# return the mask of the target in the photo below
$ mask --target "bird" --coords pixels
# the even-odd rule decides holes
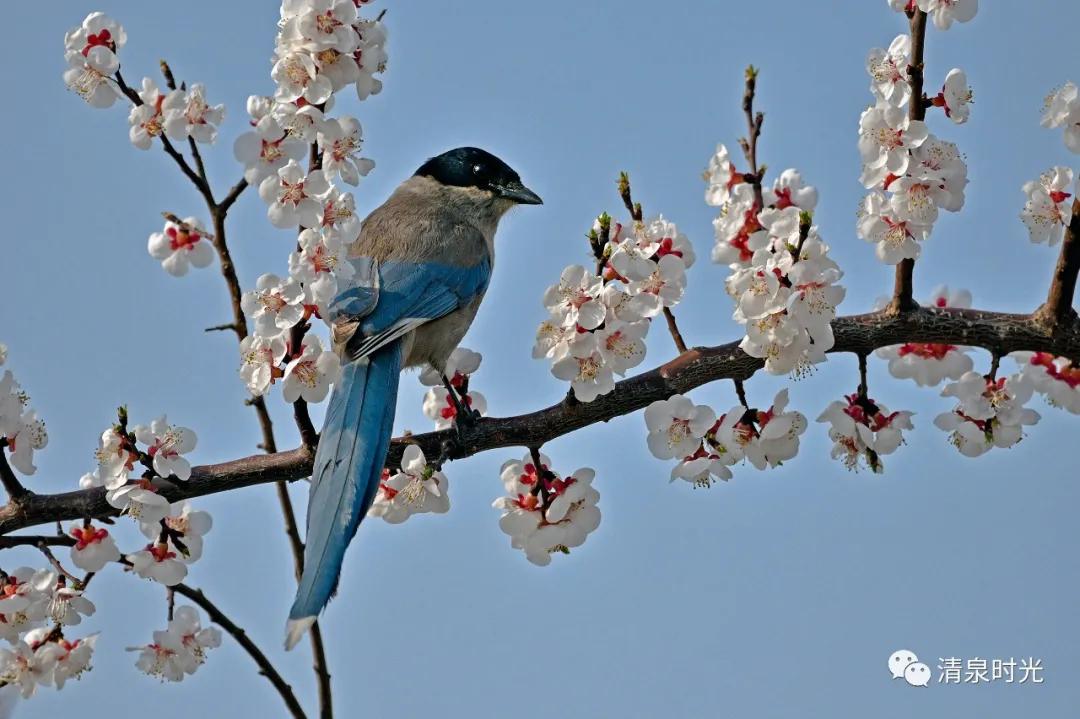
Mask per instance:
[[[362,222],[358,238],[348,246],[347,260],[355,272],[325,309],[333,346],[343,363],[342,372],[331,393],[311,475],[303,569],[286,628],[285,649],[291,649],[310,628],[335,592],[346,549],[377,494],[391,437],[400,374],[404,368],[429,365],[445,375],[446,362],[471,325],[488,286],[494,262],[494,239],[500,219],[515,205],[543,205],[542,198],[523,184],[518,173],[495,155],[476,147],[460,147],[428,159]]]

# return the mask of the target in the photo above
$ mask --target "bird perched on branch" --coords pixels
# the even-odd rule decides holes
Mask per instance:
[[[499,158],[474,147],[458,148],[428,160],[364,221],[358,239],[350,246],[349,259],[355,271],[352,279],[328,307],[333,343],[345,366],[330,398],[312,471],[303,572],[287,626],[286,649],[291,649],[308,630],[335,591],[345,551],[377,492],[391,437],[400,372],[403,368],[428,364],[440,371],[470,326],[488,285],[494,260],[494,237],[500,218],[516,204],[542,204],[541,197],[523,185],[518,174]]]

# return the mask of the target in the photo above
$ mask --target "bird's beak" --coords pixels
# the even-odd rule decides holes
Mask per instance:
[[[543,203],[542,199],[534,192],[525,186],[519,181],[514,181],[503,185],[499,185],[494,188],[500,197],[510,200],[518,204],[538,205]]]

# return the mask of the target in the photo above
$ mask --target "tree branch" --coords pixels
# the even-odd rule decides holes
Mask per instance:
[[[4,437],[0,437],[0,482],[3,486],[9,497],[10,502],[17,505],[25,498],[33,494],[32,492],[25,487],[14,473],[9,464],[4,450],[8,445],[8,440]]]
[[[1048,294],[1047,302],[1036,312],[1036,318],[1051,331],[1055,330],[1060,323],[1076,322],[1077,314],[1072,307],[1080,264],[1080,198],[1076,198],[1072,207],[1072,220],[1065,233],[1062,247]]]
[[[693,349],[669,363],[617,383],[613,391],[589,403],[563,401],[539,411],[508,418],[482,418],[459,439],[453,429],[407,436],[393,441],[386,464],[396,467],[407,444],[418,444],[427,456],[436,457],[447,444],[447,459],[459,459],[496,448],[540,446],[567,433],[644,408],[652,402],[722,379],[746,380],[763,366],[762,361],[744,354],[735,341],[721,346]],[[836,344],[831,351],[868,354],[877,348],[909,342],[950,344],[981,347],[1000,355],[1022,350],[1048,352],[1080,363],[1080,326],[1075,322],[1059,326],[1053,334],[1031,316],[974,310],[918,308],[898,316],[885,311],[838,318],[833,323]],[[175,501],[271,482],[287,483],[310,475],[313,454],[304,447],[288,451],[248,457],[224,463],[194,467],[190,480],[160,490],[167,499]],[[104,487],[56,494],[28,496],[20,505],[0,507],[0,534],[54,521],[115,516],[117,511],[106,502]]]
[[[217,624],[238,642],[259,667],[259,673],[266,677],[276,689],[289,709],[291,715],[297,719],[306,719],[306,715],[291,689],[264,654],[247,635],[245,631],[236,624],[205,596],[201,589],[190,587],[184,584],[178,584],[170,588],[175,593],[186,597],[203,609],[212,621]],[[75,547],[76,540],[67,535],[28,535],[9,537],[0,537],[0,550],[18,546],[33,546],[43,552],[53,566],[73,580],[78,587],[83,588],[95,574],[91,572],[85,579],[79,580],[64,570],[48,547],[53,546]],[[118,563],[130,568],[131,564],[121,558]]]
[[[171,587],[175,593],[187,598],[204,610],[210,619],[236,640],[259,667],[259,673],[266,677],[277,691],[288,708],[290,715],[296,719],[306,719],[306,714],[293,692],[291,687],[281,676],[257,645],[249,638],[244,630],[236,624],[205,596],[201,589],[193,588],[182,583]]]
[[[910,17],[910,30],[912,41],[912,57],[908,67],[912,96],[910,102],[909,116],[910,120],[925,121],[926,105],[923,99],[924,87],[924,57],[927,14],[916,7]],[[896,265],[893,299],[889,309],[896,313],[908,312],[918,306],[913,297],[913,277],[914,259],[905,259]]]
[[[243,178],[232,187],[228,193],[218,204],[218,208],[223,214],[227,212],[249,185],[246,179]]]

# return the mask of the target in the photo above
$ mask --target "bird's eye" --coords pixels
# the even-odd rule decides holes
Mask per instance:
[[[483,168],[480,164],[475,164],[472,168],[472,172],[477,175],[480,174]]]

